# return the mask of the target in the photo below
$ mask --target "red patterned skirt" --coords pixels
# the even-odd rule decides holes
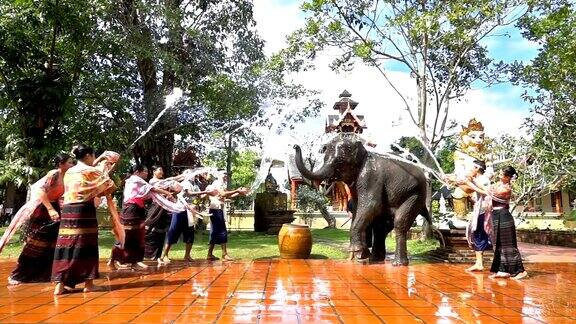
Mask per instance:
[[[87,202],[77,203],[64,205],[61,216],[61,222],[57,239],[52,270],[52,281],[64,283],[66,286],[73,287],[77,284],[90,279],[96,279],[99,275],[98,262],[99,264],[98,239],[98,225],[96,215],[96,209],[92,200]]]
[[[112,259],[118,261],[123,264],[132,264],[143,261],[145,249],[145,233],[144,222],[146,215],[145,209],[135,204],[130,203],[126,203],[123,207],[120,222],[124,225],[125,235],[125,240],[124,247],[121,247],[117,242],[112,251]]]
[[[44,205],[40,204],[34,211],[31,217],[25,245],[18,259],[17,267],[11,273],[10,278],[22,282],[49,282],[51,277],[52,266],[55,248],[58,232],[60,222],[54,222],[49,215],[48,211]],[[59,203],[55,202],[51,204],[55,210],[60,212]]]

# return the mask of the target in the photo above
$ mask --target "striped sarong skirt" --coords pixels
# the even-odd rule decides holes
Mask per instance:
[[[513,217],[507,208],[499,209],[493,210],[492,215],[493,228],[495,240],[494,255],[491,270],[492,273],[501,272],[509,273],[512,277],[524,271],[522,259],[517,244],[516,231]]]
[[[96,209],[92,200],[87,202],[68,204],[64,205],[61,216],[61,221],[54,256],[54,260],[52,270],[52,280],[56,282],[60,282],[72,288],[77,284],[90,279],[95,279],[99,277],[98,225],[96,215]]]
[[[55,248],[58,232],[60,222],[54,222],[49,215],[48,211],[44,205],[40,204],[34,211],[29,224],[25,245],[18,259],[17,265],[10,275],[12,279],[22,282],[49,282],[51,278],[52,266]],[[55,210],[60,212],[60,208],[58,202],[53,202],[52,205]]]
[[[143,261],[144,257],[145,243],[145,230],[144,226],[145,214],[145,209],[135,204],[129,203],[125,203],[123,207],[120,220],[125,229],[125,240],[124,247],[121,247],[117,242],[112,251],[112,259],[118,261],[123,264],[131,264]]]
[[[153,203],[147,213],[147,218],[145,222],[146,227],[145,238],[145,258],[153,259],[157,259],[161,257],[162,251],[165,241],[167,229],[171,220],[168,212],[158,205]]]

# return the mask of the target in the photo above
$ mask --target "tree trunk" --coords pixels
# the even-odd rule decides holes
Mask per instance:
[[[12,214],[15,214],[21,206],[25,204],[26,198],[26,189],[17,187],[13,182],[8,182],[6,185],[5,197],[4,208],[12,208]]]
[[[229,181],[227,183],[227,190],[231,190],[232,169],[232,152],[233,154],[232,145],[232,134],[228,134],[228,138],[226,141],[226,173],[227,171]]]
[[[156,118],[165,107],[164,95],[173,92],[176,77],[174,71],[164,66],[162,85],[161,87],[158,72],[155,42],[150,28],[139,15],[133,0],[123,0],[120,10],[123,24],[131,42],[146,49],[137,52],[136,62],[142,83],[143,97],[143,110],[145,118],[142,128],[146,129]],[[136,161],[148,166],[158,164],[163,167],[166,175],[170,176],[172,172],[172,167],[174,143],[174,135],[172,131],[160,136],[154,135],[165,132],[165,130],[174,128],[175,123],[173,114],[167,113],[156,125],[152,131],[135,146],[133,153]],[[175,48],[177,43],[182,42],[177,39],[178,33],[171,33],[169,43],[171,47]],[[166,6],[179,6],[179,1],[173,3],[168,1]]]

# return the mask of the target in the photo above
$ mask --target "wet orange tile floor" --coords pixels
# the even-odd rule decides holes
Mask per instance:
[[[522,281],[489,279],[487,274],[469,274],[464,272],[465,265],[433,264],[412,265],[408,267],[394,267],[390,264],[365,265],[329,260],[273,260],[269,261],[241,261],[230,263],[197,261],[189,266],[176,263],[160,270],[155,269],[144,272],[105,272],[105,265],[101,263],[101,278],[97,282],[105,291],[85,294],[79,292],[57,297],[52,297],[52,284],[30,284],[0,288],[0,322],[18,323],[29,322],[65,323],[70,322],[112,323],[117,322],[155,323],[167,322],[188,323],[242,323],[392,323],[576,323],[576,264],[526,264],[530,277]],[[6,278],[14,265],[14,261],[0,262],[0,278]]]

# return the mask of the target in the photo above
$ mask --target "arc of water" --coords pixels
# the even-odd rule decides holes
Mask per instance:
[[[407,163],[414,164],[414,165],[431,174],[435,177],[442,183],[447,186],[450,186],[447,182],[443,180],[443,176],[439,175],[436,171],[420,162],[414,163],[414,162],[398,156],[394,155],[395,154],[374,152],[373,153],[384,157],[385,158],[391,159]]]
[[[445,184],[445,183],[442,179],[445,175],[444,171],[440,165],[438,160],[424,140],[419,128],[418,127],[418,132],[416,136],[414,136],[421,144],[431,158],[440,174],[440,177],[435,171],[433,172],[429,172],[432,174],[440,181]],[[405,151],[405,149],[397,145],[395,146],[399,148],[403,151]],[[432,168],[426,167],[430,170]],[[394,127],[398,125],[393,125],[393,127]]]
[[[440,165],[438,160],[429,147],[424,141],[421,136],[416,136],[416,137],[425,149],[432,159],[441,175],[445,177],[445,173]]]
[[[197,176],[204,173],[207,173],[215,177],[219,177],[220,173],[216,168],[212,167],[197,167],[199,168],[188,169],[183,172],[184,179],[188,180],[192,180],[193,179]]]
[[[273,115],[275,118],[267,132],[266,139],[263,146],[260,166],[255,179],[250,188],[251,193],[252,192],[257,189],[260,184],[262,183],[266,176],[273,159],[272,158],[270,152],[272,148],[276,148],[283,147],[280,135],[283,135],[283,122],[286,116],[300,106],[300,101],[281,108],[277,114]]]
[[[159,121],[166,112],[172,108],[173,108],[177,100],[181,98],[183,93],[180,88],[175,88],[170,94],[166,96],[165,103],[166,106],[158,115],[143,133],[135,140],[130,145],[127,149],[127,151],[133,148],[138,141],[139,141],[151,131]]]

